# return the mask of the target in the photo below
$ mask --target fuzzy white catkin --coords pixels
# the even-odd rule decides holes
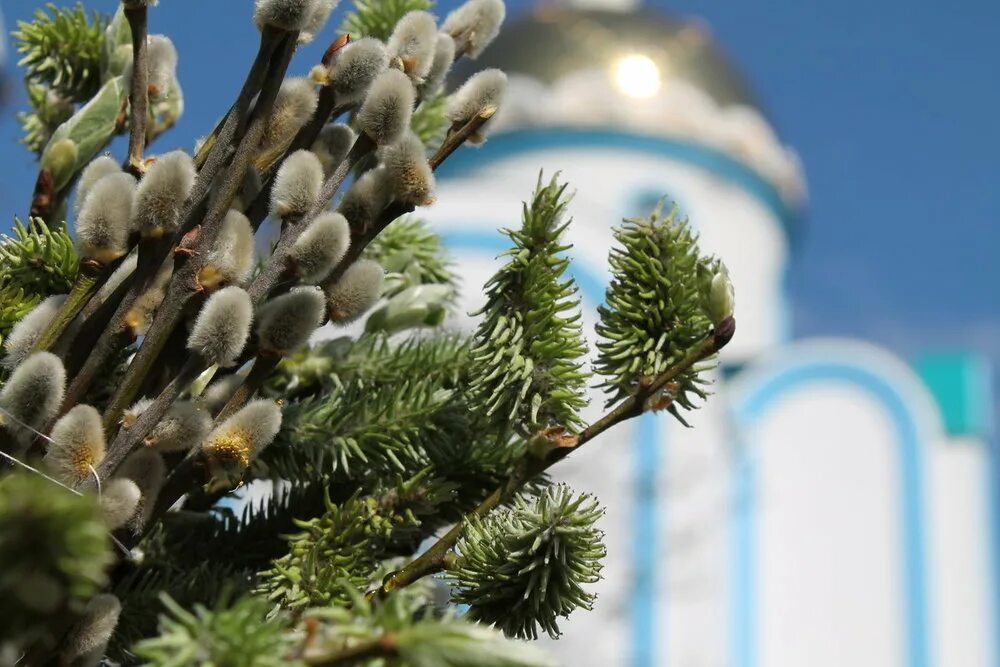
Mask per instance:
[[[96,182],[88,193],[76,221],[77,247],[82,257],[103,263],[107,263],[126,254],[132,203],[136,185],[136,179],[129,174],[120,172],[107,175]]]
[[[129,522],[135,514],[141,501],[141,491],[132,479],[117,478],[109,481],[103,485],[100,501],[101,512],[106,526],[111,530],[116,530]]]
[[[211,428],[211,415],[201,402],[183,400],[174,403],[144,439],[144,444],[161,452],[170,452],[185,451],[199,444]],[[125,411],[122,420],[124,428],[131,428],[153,401],[145,398],[138,401]]]
[[[374,260],[362,259],[351,265],[336,283],[327,289],[327,305],[329,319],[336,324],[348,324],[356,320],[376,303],[381,296],[384,280],[384,269]]]
[[[350,241],[350,229],[345,217],[339,213],[325,212],[316,217],[301,234],[291,249],[289,256],[297,274],[303,282],[315,283],[324,279],[342,259],[348,249]]]
[[[384,167],[378,167],[365,173],[347,190],[337,207],[337,212],[341,213],[352,225],[358,228],[363,228],[372,223],[391,201],[393,194],[392,184]]]
[[[442,89],[446,78],[454,62],[455,56],[455,43],[451,36],[442,32],[437,34],[433,59],[429,70],[422,83],[417,87],[423,100],[429,99]]]
[[[243,375],[237,374],[232,374],[212,382],[203,393],[199,402],[210,414],[217,414],[228,402],[235,392],[245,379]]]
[[[5,355],[0,361],[0,366],[8,370],[12,370],[28,356],[43,332],[49,324],[55,318],[68,295],[53,295],[43,300],[19,321],[3,341]]]
[[[260,28],[266,25],[288,31],[301,31],[308,25],[317,4],[317,0],[255,0],[254,21]]]
[[[404,203],[416,205],[425,205],[432,201],[431,195],[435,183],[433,173],[427,159],[424,143],[411,131],[407,131],[400,139],[382,149],[380,157],[396,199]]]
[[[96,467],[104,457],[105,449],[105,438],[100,414],[93,406],[80,404],[74,407],[55,422],[50,433],[50,440],[43,462],[56,478],[70,485],[77,485],[93,473],[91,469]]]
[[[442,29],[453,37],[456,43],[465,45],[466,54],[471,58],[477,58],[498,34],[506,12],[503,0],[470,0],[450,13],[444,21]]]
[[[325,300],[323,292],[313,287],[303,287],[270,300],[259,309],[256,330],[261,350],[285,355],[304,345],[312,334],[322,322]]]
[[[218,236],[206,260],[206,264],[198,276],[202,286],[213,287],[223,283],[241,284],[246,281],[253,269],[254,261],[254,233],[249,221],[241,212],[230,209],[225,217]]]
[[[507,83],[507,77],[501,70],[493,68],[487,68],[470,77],[450,98],[446,116],[452,124],[461,125],[466,123],[483,110],[489,107],[498,107],[502,104],[506,93]],[[486,127],[492,122],[488,121],[468,141],[474,144],[482,143],[485,139]]]
[[[258,399],[250,402],[213,430],[202,446],[203,453],[207,456],[212,468],[223,474],[241,473],[257,455],[272,442],[280,429],[282,418],[281,409],[274,401],[266,399]]]
[[[356,140],[356,134],[347,124],[338,123],[325,126],[311,149],[323,166],[324,174],[329,177],[347,155]]]
[[[389,57],[384,44],[376,38],[366,37],[350,43],[335,54],[326,75],[330,85],[335,93],[335,98],[338,105],[350,105],[360,103],[365,97],[374,80],[388,67]]]
[[[338,0],[315,0],[301,31],[299,38],[299,43],[303,44],[311,42],[315,37],[325,26],[331,14],[338,4]]]
[[[306,77],[297,77],[284,80],[276,97],[262,137],[259,150],[260,154],[270,153],[281,149],[291,143],[295,136],[305,123],[312,118],[318,103],[318,94],[313,83]]]
[[[98,664],[118,623],[121,610],[121,603],[115,595],[104,593],[93,596],[88,603],[81,618],[69,633],[62,656],[65,664],[84,665]]]
[[[387,43],[387,49],[390,59],[398,58],[403,62],[404,70],[415,83],[421,83],[430,70],[435,52],[437,29],[436,21],[430,13],[420,10],[408,12],[398,21]]]
[[[103,155],[91,161],[83,170],[78,181],[76,191],[76,197],[74,205],[74,214],[78,215],[89,192],[98,181],[105,176],[122,172],[119,163],[113,158],[107,155]]]
[[[373,83],[364,102],[357,114],[356,121],[359,128],[379,145],[390,143],[399,137],[409,126],[415,99],[415,90],[410,80],[404,73],[394,69],[388,69],[380,74]]]
[[[136,534],[140,533],[148,520],[155,506],[156,499],[163,485],[166,475],[166,467],[161,455],[151,448],[141,448],[132,453],[124,460],[115,474],[115,478],[131,479],[141,491],[141,500],[136,512],[129,523],[129,528]]]
[[[206,301],[198,315],[187,342],[188,349],[199,353],[208,364],[230,365],[237,358],[246,343],[252,319],[253,310],[250,298],[246,291],[236,286],[230,286],[213,293]]]
[[[62,361],[56,356],[48,352],[37,352],[32,354],[16,367],[0,391],[0,422],[24,444],[35,436],[30,429],[38,430],[55,416],[64,398],[66,375]],[[26,425],[27,429],[16,422]]]
[[[272,189],[270,211],[272,216],[281,219],[306,215],[312,208],[318,199],[323,183],[323,167],[318,157],[309,150],[298,150],[287,157],[282,163],[276,175]]]
[[[157,34],[148,37],[147,53],[148,73],[147,83],[150,97],[154,99],[162,98],[168,94],[176,75],[178,59],[178,53],[172,41],[164,35]]]
[[[136,190],[132,205],[131,228],[146,237],[158,237],[176,230],[179,224],[180,213],[193,185],[196,174],[195,166],[192,158],[183,150],[176,150],[159,156],[145,173]]]

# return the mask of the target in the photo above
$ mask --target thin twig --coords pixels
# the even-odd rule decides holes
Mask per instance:
[[[555,447],[539,458],[527,452],[505,482],[426,551],[401,569],[386,576],[381,585],[368,594],[369,599],[383,598],[395,589],[404,587],[425,576],[439,572],[445,568],[445,560],[462,535],[468,518],[484,516],[509,499],[527,483],[585,444],[619,423],[640,415],[645,411],[647,403],[682,373],[701,361],[715,354],[727,344],[735,331],[735,320],[730,316],[686,355],[650,382],[641,384],[636,393],[621,402],[618,406],[582,431],[572,447]]]
[[[148,9],[146,3],[124,3],[124,14],[129,24],[131,31],[133,54],[130,100],[130,133],[128,158],[125,166],[126,170],[138,177],[144,173],[144,153],[146,142],[146,126],[148,118],[148,52],[147,17]]]

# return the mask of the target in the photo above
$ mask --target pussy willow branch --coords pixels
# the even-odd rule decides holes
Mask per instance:
[[[404,587],[426,576],[444,570],[446,558],[463,534],[467,518],[483,517],[500,505],[506,502],[527,483],[591,440],[618,424],[643,414],[647,403],[682,373],[701,361],[719,352],[731,339],[735,331],[735,320],[731,317],[725,320],[686,355],[651,381],[640,385],[635,393],[581,432],[574,446],[550,449],[541,459],[527,451],[507,480],[471,512],[421,555],[401,569],[386,576],[381,585],[367,595],[372,599],[383,598],[395,589]]]
[[[126,372],[104,415],[105,426],[116,424],[124,411],[134,400],[142,384],[174,329],[179,324],[187,304],[200,290],[197,277],[220,231],[223,218],[242,184],[264,131],[271,109],[295,48],[298,33],[286,33],[269,68],[252,115],[249,127],[241,139],[214,202],[204,220],[193,251],[188,259],[176,270],[165,297],[135,357]],[[110,448],[96,471],[102,479],[107,479],[133,448],[122,445]],[[84,484],[93,485],[92,478]]]
[[[144,293],[173,246],[202,219],[205,213],[205,201],[217,173],[230,157],[232,144],[240,128],[245,124],[253,99],[259,92],[269,69],[272,58],[285,33],[266,27],[261,35],[258,51],[237,98],[219,129],[218,140],[206,154],[206,159],[198,175],[180,216],[181,222],[179,231],[170,243],[161,244],[150,241],[144,246],[140,242],[138,268],[127,281],[131,285],[107,322],[80,370],[70,384],[62,409],[63,413],[77,403],[87,391],[99,371],[107,365],[109,359],[121,346],[127,332],[125,318],[137,299]]]
[[[102,277],[107,277],[121,261],[116,261],[113,266],[107,267],[92,260],[86,260],[80,263],[80,270],[68,296],[56,315],[43,331],[33,347],[33,351],[45,351],[52,347],[81,310],[86,306],[102,282]]]
[[[144,173],[144,153],[146,142],[146,126],[148,118],[148,68],[147,7],[145,3],[132,4],[127,2],[124,5],[124,14],[129,24],[131,31],[133,54],[130,100],[130,133],[128,158],[125,166],[126,170],[138,177]]]

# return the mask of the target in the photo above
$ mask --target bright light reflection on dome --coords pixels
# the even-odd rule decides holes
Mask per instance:
[[[649,98],[656,94],[661,86],[661,76],[659,68],[655,62],[647,56],[640,54],[630,54],[620,58],[616,63],[614,69],[614,80],[616,85],[624,94],[634,98]]]

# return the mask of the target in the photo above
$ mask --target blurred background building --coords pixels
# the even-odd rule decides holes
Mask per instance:
[[[793,151],[784,146],[737,69],[717,48],[705,26],[630,7],[562,6],[538,8],[510,24],[474,67],[499,66],[510,75],[510,93],[493,136],[480,150],[457,153],[441,170],[437,202],[430,216],[445,234],[467,285],[481,285],[495,268],[494,256],[506,246],[495,229],[513,224],[540,171],[561,173],[576,191],[570,237],[590,337],[595,307],[603,300],[612,227],[624,217],[647,215],[664,195],[675,202],[701,235],[702,247],[726,260],[737,289],[738,334],[721,359],[714,398],[682,428],[668,416],[646,416],[632,427],[622,426],[556,472],[607,504],[608,563],[596,610],[566,622],[564,639],[550,646],[566,665],[677,665],[683,667],[985,666],[998,664],[998,581],[996,469],[990,439],[989,369],[971,354],[937,355],[909,364],[888,349],[854,339],[795,340],[790,331],[789,266],[803,230],[806,195],[803,172]],[[467,288],[465,312],[476,310],[482,294]]]

